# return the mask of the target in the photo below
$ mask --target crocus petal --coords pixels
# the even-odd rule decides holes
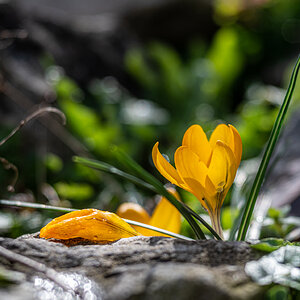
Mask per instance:
[[[212,159],[208,171],[208,175],[206,179],[205,189],[208,195],[206,199],[210,206],[209,213],[212,214],[219,213],[219,211],[227,193],[233,182],[235,177],[237,168],[236,166],[235,157],[230,147],[222,142],[217,140],[215,147],[213,151]]]
[[[204,187],[207,174],[208,170],[206,166],[193,151],[186,147],[182,146],[176,150],[175,155],[175,164],[179,174],[186,184],[191,192],[198,198],[202,205],[206,207],[201,199],[205,197],[204,194]]]
[[[150,217],[146,210],[143,207],[136,203],[127,202],[122,204],[118,207],[118,208],[116,213],[119,217],[130,220],[136,221],[142,223],[149,224],[150,220]],[[144,228],[137,226],[131,225],[136,231],[144,235],[145,235],[143,231]]]
[[[184,183],[178,174],[176,170],[163,156],[160,152],[158,148],[159,143],[157,142],[154,146],[152,150],[152,156],[154,164],[157,169],[161,174],[163,176],[172,183],[177,185],[180,186],[184,185]]]
[[[127,219],[132,220],[139,222],[148,224],[150,220],[150,217],[146,210],[140,205],[136,203],[127,202],[122,204],[118,207],[118,208],[116,213],[119,217]]]
[[[225,150],[227,155],[228,167],[228,175],[226,184],[225,188],[228,189],[230,188],[235,178],[236,172],[238,167],[236,164],[236,158],[234,154],[229,146],[220,141],[218,141],[217,144],[224,147]]]
[[[203,130],[201,126],[197,125],[191,125],[187,130],[184,135],[182,142],[182,146],[185,146],[189,148],[196,154],[200,157],[198,158],[203,161],[206,166],[211,156],[211,147],[209,143],[206,135]]]
[[[76,238],[82,238],[94,242],[98,242],[102,243],[115,241],[120,239],[139,235],[134,229],[114,213],[92,209],[86,209],[69,213],[55,219],[40,230],[40,237],[47,239],[51,238],[64,240]]]
[[[150,225],[170,231],[175,233],[179,233],[181,225],[181,217],[180,213],[165,197],[161,197],[161,199],[155,208],[155,209],[150,220]],[[179,196],[175,189],[167,189],[176,197],[179,201]],[[158,236],[168,236],[166,235],[152,231],[151,235]]]
[[[191,192],[200,202],[203,207],[207,210],[211,209],[210,208],[207,204],[206,198],[207,199],[209,199],[209,194],[208,196],[207,192],[200,182],[193,178],[189,177],[185,177],[185,180],[191,190]]]
[[[212,159],[208,171],[208,176],[211,180],[215,186],[217,192],[223,192],[224,198],[225,196],[224,190],[227,189],[226,193],[233,182],[236,172],[237,168],[236,166],[235,157],[230,147],[222,142],[218,140],[215,147],[213,150]]]
[[[230,125],[228,125],[232,132],[234,144],[234,150],[233,152],[235,156],[236,160],[236,166],[238,167],[240,163],[242,155],[242,141],[240,136],[238,132],[235,127],[229,124]]]
[[[212,158],[208,169],[208,175],[211,180],[215,186],[215,187],[218,192],[218,189],[222,190],[228,181],[229,172],[230,164],[234,163],[235,165],[235,161],[234,157],[232,162],[230,159],[228,153],[228,148],[227,146],[226,148],[224,143],[220,141],[217,141],[215,146],[213,150]]]
[[[207,176],[205,181],[205,185],[204,190],[203,192],[204,196],[202,200],[205,204],[206,205],[201,204],[208,210],[209,214],[211,214],[215,213],[219,206],[220,207],[221,207],[220,203],[218,201],[220,200],[217,193],[216,188],[214,184],[209,177],[210,176]],[[221,202],[223,202],[222,199]]]
[[[209,142],[213,150],[215,146],[217,141],[219,140],[226,144],[234,151],[234,143],[232,129],[231,131],[230,127],[224,124],[219,124],[215,129],[211,135],[209,141]]]
[[[184,146],[180,146],[176,151],[174,156],[176,169],[183,180],[187,177],[196,179],[198,181],[203,185],[204,185],[205,180],[208,170],[206,166],[202,160],[201,162],[198,156],[198,155],[194,153],[191,149]]]
[[[217,192],[214,184],[209,177],[208,175],[205,180],[205,187],[204,185],[205,191],[205,198],[208,199],[212,199],[216,197]]]

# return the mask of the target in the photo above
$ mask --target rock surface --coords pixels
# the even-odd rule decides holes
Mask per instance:
[[[4,291],[0,289],[0,297],[8,296],[13,299],[124,299],[258,299],[263,290],[250,280],[244,272],[244,264],[248,261],[258,258],[258,253],[251,249],[246,243],[228,242],[220,242],[212,240],[192,242],[160,237],[138,237],[123,239],[108,245],[84,245],[70,247],[30,236],[24,236],[16,240],[0,238],[0,265],[9,270],[20,273],[26,274],[26,280],[20,282],[12,289]],[[38,264],[38,269],[25,263],[17,262],[18,257],[17,253],[34,261]],[[13,252],[13,259],[2,254],[2,247]]]

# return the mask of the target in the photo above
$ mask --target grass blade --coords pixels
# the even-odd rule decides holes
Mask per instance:
[[[258,194],[264,179],[267,167],[280,133],[283,123],[285,117],[293,94],[300,65],[300,56],[299,56],[295,65],[289,84],[283,103],[280,108],[275,122],[266,148],[260,165],[250,192],[250,194],[245,207],[242,218],[237,238],[237,240],[245,240],[245,239],[252,215]]]
[[[53,206],[36,203],[25,202],[21,201],[5,200],[0,200],[0,205],[7,206],[21,207],[28,208],[38,209],[54,211],[61,212],[69,213],[68,212],[76,211],[77,209],[66,208]]]
[[[240,226],[242,218],[242,215],[241,214],[237,216],[234,220],[232,227],[230,228],[230,232],[228,240],[230,241],[234,241],[236,236],[236,234]],[[245,204],[242,206],[240,211],[244,211],[245,207]]]
[[[22,207],[38,209],[55,211],[60,212],[64,212],[69,213],[67,212],[77,211],[77,209],[65,208],[47,205],[18,201],[4,200],[0,200],[0,205],[9,206]],[[131,225],[139,226],[148,229],[165,234],[171,236],[175,238],[178,238],[183,240],[194,241],[194,240],[185,236],[178,234],[159,228],[146,224],[122,218],[124,221]]]
[[[128,180],[136,184],[138,184],[156,193],[163,195],[162,192],[157,192],[157,188],[154,187],[153,184],[149,184],[146,182],[136,177],[122,171],[106,163],[86,158],[79,157],[75,156],[73,159],[74,162],[85,164],[87,166],[103,171],[116,175],[120,177]],[[198,239],[207,239],[199,226],[182,205],[176,198],[167,191],[158,180],[156,183],[157,186],[160,185],[163,187],[164,192],[164,196],[176,207],[187,220],[190,224]],[[151,175],[145,171],[148,179]],[[143,169],[138,165],[139,168]]]
[[[83,164],[89,167],[112,174],[132,182],[133,183],[155,192],[155,191],[152,186],[136,177],[122,171],[113,166],[108,164],[104,162],[99,161],[87,158],[79,157],[74,155],[73,160],[74,162]]]
[[[187,220],[192,227],[192,224],[188,221],[194,219],[190,216],[194,217],[204,225],[217,239],[221,240],[218,234],[212,229],[210,225],[203,220],[200,216],[185,204],[179,201],[171,194],[167,190],[162,183],[149,173],[145,170],[130,157],[127,154],[115,147],[114,151],[118,160],[124,165],[133,171],[151,185],[153,186],[157,193],[163,196],[169,200],[181,213]],[[201,229],[197,223],[198,231],[200,228],[199,237],[203,238],[204,234]],[[185,217],[188,216],[188,219]]]
[[[204,219],[198,214],[194,211],[188,206],[184,203],[183,204],[183,205],[194,217],[195,218],[205,226],[217,240],[222,240],[220,236],[218,234]]]
[[[212,227],[207,223],[195,212],[183,203],[178,201],[173,195],[169,193],[161,183],[154,177],[143,169],[135,162],[129,157],[125,154],[121,155],[117,155],[119,160],[123,160],[121,162],[132,170],[133,169],[128,162],[131,161],[135,166],[134,171],[139,174],[141,171],[147,174],[147,180],[152,180],[151,182],[155,181],[156,185],[150,184],[144,181],[137,177],[122,171],[113,166],[110,165],[104,162],[98,161],[92,159],[74,156],[73,159],[74,162],[81,163],[89,167],[109,173],[130,181],[143,187],[155,193],[162,194],[162,189],[164,193],[163,195],[167,198],[170,197],[174,199],[178,202],[183,206],[199,221],[219,240],[221,239],[218,234],[214,231]],[[126,155],[126,162],[122,159],[123,155]],[[119,151],[116,147],[114,151]],[[203,239],[204,233],[201,238]],[[157,189],[159,185],[159,190]]]
[[[177,238],[190,241],[195,241],[195,240],[185,236],[168,231],[154,226],[142,223],[135,221],[130,220],[122,218],[124,221],[131,225],[133,225],[141,227],[152,230],[165,234],[171,236],[175,238]]]

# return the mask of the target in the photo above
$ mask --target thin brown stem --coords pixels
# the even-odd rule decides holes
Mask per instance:
[[[20,30],[4,30],[0,31],[0,40],[7,39],[24,39],[28,37],[28,33],[27,31],[23,29],[18,29]]]
[[[74,154],[87,157],[93,158],[93,157],[85,146],[65,129],[57,120],[46,115],[44,118],[37,120],[70,149]],[[34,104],[30,99],[17,89],[9,82],[2,78],[0,73],[0,93],[2,93],[17,105],[24,111],[31,110]]]
[[[10,192],[14,192],[14,188],[17,181],[19,175],[18,168],[13,164],[6,159],[2,157],[0,157],[0,162],[4,167],[4,169],[9,170],[13,170],[14,172],[14,176],[11,182],[7,187],[7,190]]]
[[[19,125],[10,132],[6,137],[1,140],[0,141],[0,146],[1,146],[8,140],[13,136],[27,123],[31,120],[46,112],[51,112],[55,113],[61,117],[63,124],[67,123],[66,122],[66,119],[64,114],[59,109],[52,107],[43,107],[35,111],[19,123]]]
[[[220,220],[220,216],[222,201],[220,200],[223,194],[219,193],[217,195],[217,207],[215,208],[212,207],[207,199],[203,198],[202,199],[205,203],[206,208],[211,220],[211,223],[213,228],[222,240],[224,240],[223,233]]]

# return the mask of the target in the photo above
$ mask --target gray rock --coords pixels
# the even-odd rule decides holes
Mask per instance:
[[[247,243],[231,242],[222,242],[211,240],[193,242],[161,237],[138,237],[123,239],[111,244],[103,245],[81,245],[70,247],[28,235],[15,240],[3,238],[0,239],[1,246],[47,267],[47,272],[37,272],[38,270],[2,256],[0,250],[0,264],[14,271],[25,273],[27,280],[17,287],[32,291],[33,299],[77,299],[173,299],[256,299],[262,294],[262,289],[252,282],[244,272],[244,266],[247,261],[258,258],[259,254],[249,247]],[[50,280],[47,274],[55,274],[55,280]],[[59,287],[57,283],[62,283]]]

